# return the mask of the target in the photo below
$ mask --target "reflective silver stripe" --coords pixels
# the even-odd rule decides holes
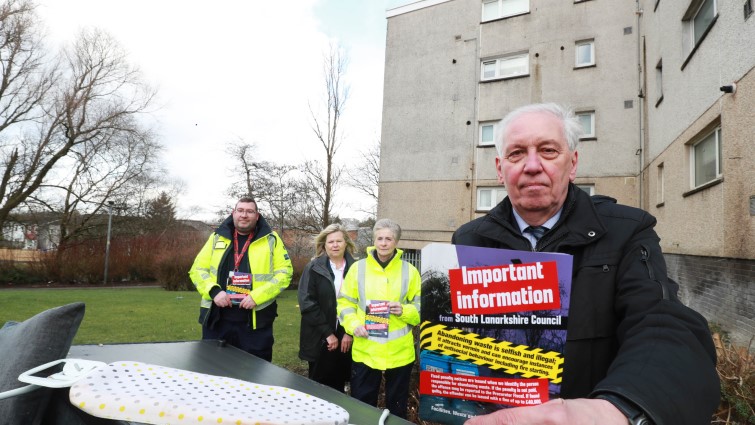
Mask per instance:
[[[409,269],[409,263],[402,260],[402,278],[401,291],[400,295],[399,302],[403,303],[407,296],[408,291]]]
[[[274,273],[274,248],[276,243],[275,236],[274,237],[271,233],[267,235],[269,248],[270,252],[269,259],[269,269],[271,273]]]
[[[344,298],[353,303],[355,304],[359,301],[357,299],[350,297],[346,295],[342,292],[338,295],[343,298]]]
[[[347,314],[356,314],[356,309],[352,308],[344,308],[339,316],[339,318],[343,323],[345,320],[345,318]]]
[[[366,266],[366,259],[358,261],[357,265],[358,273],[358,281],[359,307],[364,311],[366,311],[366,290],[365,286]],[[402,266],[401,289],[399,300],[401,304],[406,298],[408,293],[409,277],[409,263],[402,260]]]
[[[403,328],[389,332],[388,338],[372,337],[367,338],[371,341],[384,344],[398,339],[402,337],[411,332],[412,326],[406,324]]]
[[[273,303],[274,300],[272,300],[262,304],[257,304],[255,308],[257,310],[259,310],[263,309]]]
[[[254,280],[257,281],[265,281],[265,282],[273,280],[274,274],[254,274]]]
[[[417,295],[419,296],[415,296],[415,297],[411,302],[415,307],[416,308],[418,313],[420,313],[421,309],[421,295]]]
[[[366,258],[358,261],[357,265],[358,267],[358,278],[357,276],[358,284],[358,295],[359,299],[358,301],[358,305],[361,310],[366,312],[366,297],[365,286],[366,264]]]
[[[202,298],[200,303],[200,307],[205,308],[211,308],[213,304],[213,301],[211,300],[207,300],[203,298]]]

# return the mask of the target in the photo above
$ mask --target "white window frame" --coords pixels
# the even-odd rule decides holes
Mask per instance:
[[[583,40],[575,42],[575,67],[578,68],[592,66],[596,64],[595,57],[595,52],[594,39],[587,40]],[[590,57],[588,61],[584,62],[580,62],[581,57],[580,52],[582,47],[588,47],[589,49]]]
[[[595,195],[595,185],[591,183],[589,184],[576,184],[577,187],[587,193],[591,196]]]
[[[664,168],[664,164],[662,161],[657,167],[657,178],[656,187],[657,205],[662,205],[665,201],[665,187]]]
[[[487,122],[479,122],[479,135],[478,146],[495,146],[495,126],[496,122],[489,121]],[[492,132],[492,139],[488,140],[483,139],[484,128],[489,127]]]
[[[512,16],[530,13],[530,0],[482,0],[481,21],[485,22]]]
[[[505,188],[500,186],[498,187],[477,187],[476,210],[481,211],[488,211],[494,207],[502,200],[507,196],[507,192]],[[490,192],[489,203],[484,205],[482,202],[482,192]]]
[[[580,137],[580,139],[588,139],[596,137],[595,128],[595,111],[584,111],[575,113],[576,116],[579,121],[581,126],[583,130],[583,134]],[[589,132],[583,128],[581,117],[588,116],[590,117],[590,127]]]
[[[683,52],[688,56],[702,40],[709,28],[713,23],[718,15],[718,0],[692,0],[682,20],[683,28]],[[700,14],[705,10],[710,10],[712,14],[708,17],[707,22],[698,22],[699,18],[704,16]]]
[[[497,58],[486,59],[481,61],[481,72],[480,76],[482,81],[486,81],[506,78],[510,78],[529,75],[529,52],[519,52],[521,53],[512,54]],[[517,71],[504,74],[502,70],[506,64],[511,65],[516,65],[516,67]],[[493,75],[486,76],[486,66],[492,66],[493,68]],[[516,62],[524,60],[525,64],[523,67],[521,64],[517,65]]]
[[[698,188],[721,178],[722,174],[721,143],[721,127],[719,126],[702,137],[690,146],[690,180],[692,189]],[[713,153],[715,157],[713,164],[715,169],[711,177],[703,181],[701,180],[703,176],[699,176],[701,181],[698,181],[698,147],[702,144],[712,140],[713,144]]]
[[[690,20],[692,27],[691,31],[692,39],[692,44],[693,46],[698,44],[702,38],[704,33],[711,24],[718,13],[717,4],[717,0],[703,0]],[[710,2],[711,4],[711,14],[707,23],[703,24],[696,21],[700,16],[704,6]]]

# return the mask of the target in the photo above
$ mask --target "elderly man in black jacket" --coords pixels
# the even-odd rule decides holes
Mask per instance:
[[[527,425],[532,424],[654,424],[707,425],[720,399],[719,382],[715,368],[716,356],[706,319],[677,300],[677,283],[667,277],[666,266],[654,228],[655,218],[639,209],[617,204],[614,199],[602,196],[589,196],[574,185],[578,161],[577,146],[581,129],[573,114],[555,104],[535,104],[516,109],[499,123],[496,136],[498,180],[507,188],[508,196],[487,214],[462,226],[454,233],[452,242],[461,245],[566,253],[573,256],[574,267],[561,398],[538,406],[504,409],[491,414],[470,419],[467,424]]]

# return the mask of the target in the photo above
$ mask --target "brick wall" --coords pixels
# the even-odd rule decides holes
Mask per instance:
[[[755,333],[755,260],[750,260],[670,254],[665,254],[669,276],[680,283],[679,296],[684,303],[699,312],[711,322],[715,323],[730,334],[731,340],[738,345],[747,346]],[[755,340],[751,349],[755,351]]]

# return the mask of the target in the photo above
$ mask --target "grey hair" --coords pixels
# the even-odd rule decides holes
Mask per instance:
[[[373,228],[373,240],[376,233],[380,230],[387,229],[391,230],[397,242],[400,240],[401,234],[401,227],[394,221],[390,219],[379,219],[375,224]]]
[[[495,145],[499,157],[503,157],[503,151],[505,142],[504,137],[510,124],[516,119],[526,114],[535,113],[548,113],[559,119],[563,125],[564,137],[568,145],[569,150],[573,152],[577,149],[580,137],[583,133],[582,127],[573,111],[569,109],[554,103],[527,104],[508,113],[502,120],[498,122],[495,128]]]
[[[344,238],[346,245],[346,252],[353,254],[356,248],[354,243],[345,228],[345,227],[337,223],[335,223],[328,226],[319,233],[315,238],[315,244],[316,256],[319,256],[325,252],[325,243],[328,235],[338,232],[341,232]]]

